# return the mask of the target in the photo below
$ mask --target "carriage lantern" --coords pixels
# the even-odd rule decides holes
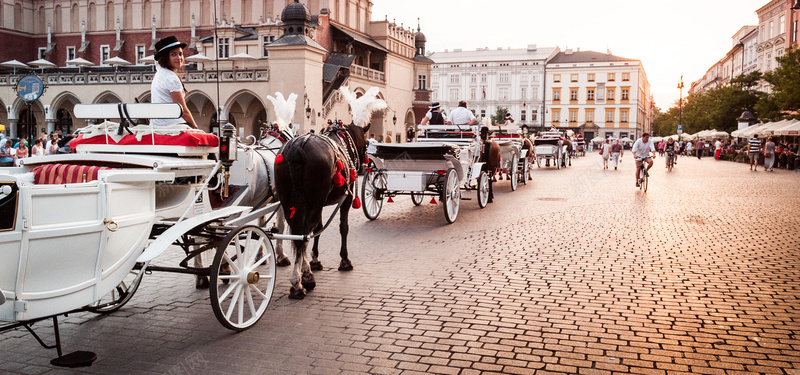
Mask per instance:
[[[237,158],[237,141],[235,127],[229,123],[222,126],[222,135],[220,141],[220,145],[219,154],[220,160],[225,167],[225,171],[223,177],[224,182],[223,187],[223,197],[227,198],[229,194],[230,167]]]

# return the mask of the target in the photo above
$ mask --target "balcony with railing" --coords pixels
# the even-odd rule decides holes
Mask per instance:
[[[70,85],[93,85],[116,84],[148,84],[152,82],[155,72],[150,69],[146,71],[139,70],[131,71],[109,71],[101,70],[77,71],[77,69],[67,68],[63,69],[51,69],[39,74],[47,86]],[[261,68],[256,70],[219,70],[219,82],[265,82],[270,80],[269,69]],[[200,83],[217,81],[217,70],[203,70],[201,71],[187,71],[184,78],[185,82]],[[25,74],[0,74],[0,86],[14,86]]]

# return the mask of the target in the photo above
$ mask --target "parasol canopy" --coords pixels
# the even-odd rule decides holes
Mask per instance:
[[[29,66],[19,61],[15,60],[12,60],[1,63],[0,62],[0,66],[9,67],[13,68],[14,74],[16,74],[16,69],[19,68],[21,69],[30,68]]]

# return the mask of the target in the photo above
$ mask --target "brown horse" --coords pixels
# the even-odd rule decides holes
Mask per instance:
[[[356,193],[356,172],[361,168],[366,152],[366,141],[365,134],[370,126],[344,125],[333,125],[320,135],[307,134],[290,140],[283,146],[275,162],[275,185],[277,194],[292,234],[297,235],[313,235],[314,240],[311,263],[307,260],[306,252],[308,240],[293,240],[296,254],[295,264],[290,279],[292,285],[290,290],[289,299],[304,299],[307,290],[313,290],[316,285],[312,270],[321,270],[322,266],[318,258],[318,235],[323,230],[322,215],[323,206],[340,205],[340,226],[341,242],[339,271],[350,271],[354,268],[348,258],[347,243],[349,209]]]
[[[567,167],[568,162],[570,167],[571,165],[571,157],[573,150],[572,142],[570,138],[569,137],[565,137],[563,141],[562,147],[562,151],[566,151],[563,155],[562,163],[562,167]]]
[[[493,180],[496,174],[500,172],[500,161],[501,163],[500,147],[497,143],[492,141],[488,138],[489,134],[489,128],[484,126],[480,131],[480,136],[483,143],[480,161],[484,163],[482,169],[483,171],[487,172],[489,179],[489,192],[488,203],[493,203]]]
[[[532,166],[535,159],[534,151],[534,147],[532,141],[526,137],[523,137],[522,140],[523,140],[522,145],[522,150],[527,150],[527,157],[520,162],[528,163],[530,168]],[[532,180],[531,174],[529,172],[528,176],[528,180]]]

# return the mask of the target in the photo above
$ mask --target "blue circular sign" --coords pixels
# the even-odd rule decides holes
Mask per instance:
[[[15,90],[18,96],[22,101],[31,102],[37,100],[43,93],[45,88],[43,80],[37,75],[30,74],[23,77],[16,83]]]

